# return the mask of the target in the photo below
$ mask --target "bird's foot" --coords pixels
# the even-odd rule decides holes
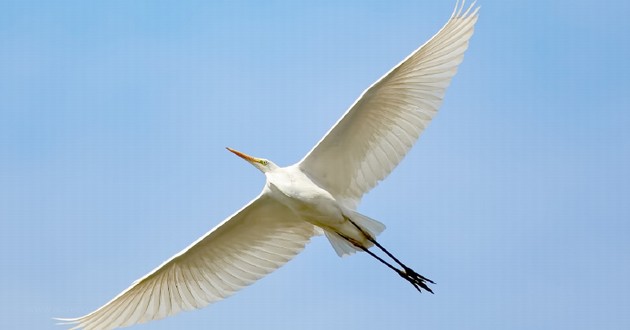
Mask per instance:
[[[428,287],[427,282],[429,283],[436,284],[433,281],[419,274],[412,269],[405,266],[403,270],[398,270],[399,275],[409,282],[420,292],[422,292],[422,289],[433,294],[433,291]]]

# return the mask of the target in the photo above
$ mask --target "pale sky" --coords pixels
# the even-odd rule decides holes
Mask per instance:
[[[9,329],[59,329],[51,318],[80,316],[104,304],[131,283],[198,238],[258,194],[265,180],[261,173],[225,150],[226,145],[288,166],[302,158],[365,88],[434,34],[449,18],[455,1],[321,1],[315,2],[171,1],[4,1],[0,2],[0,238],[3,270],[0,276],[2,327]],[[379,241],[422,274],[436,281],[435,295],[423,294],[363,253],[340,260],[323,237],[316,237],[302,254],[282,268],[230,298],[205,308],[133,329],[630,329],[630,72],[629,3],[624,1],[483,1],[475,34],[439,113],[402,164],[364,199],[358,210],[388,225]]]

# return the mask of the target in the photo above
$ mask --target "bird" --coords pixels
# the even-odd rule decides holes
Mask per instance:
[[[61,323],[76,329],[112,329],[165,318],[187,310],[199,309],[229,296],[282,266],[303,250],[312,237],[325,235],[337,255],[344,256],[359,252],[366,252],[408,282],[418,291],[434,292],[430,287],[434,282],[418,273],[399,260],[376,240],[386,225],[356,211],[361,198],[394,169],[408,152],[440,108],[445,92],[463,59],[478,18],[479,7],[473,3],[468,6],[458,1],[448,21],[437,33],[364,91],[327,133],[299,162],[284,168],[267,159],[251,156],[231,148],[227,149],[262,172],[267,177],[262,192],[250,202],[184,249],[135,282],[103,306],[88,314],[77,318],[57,318]]]

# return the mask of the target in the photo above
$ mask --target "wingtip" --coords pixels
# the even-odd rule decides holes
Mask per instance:
[[[475,0],[467,6],[466,4],[466,0],[462,0],[460,3],[460,0],[457,0],[455,7],[451,16],[451,18],[465,18],[477,15],[478,12],[481,7],[482,6],[477,6],[477,0]]]
[[[60,326],[76,325],[79,321],[75,318],[63,318],[53,317],[52,320],[56,321],[55,325]]]

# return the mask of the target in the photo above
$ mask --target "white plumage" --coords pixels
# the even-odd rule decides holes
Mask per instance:
[[[80,318],[64,320],[75,323],[86,329],[107,329],[127,326],[174,315],[181,311],[204,307],[210,303],[226,298],[238,290],[280,267],[300,252],[315,233],[314,226],[295,218],[287,208],[275,202],[268,196],[262,194],[247,205],[217,226],[207,234],[142,278],[134,282],[130,287],[96,311]]]
[[[462,60],[478,16],[473,4],[462,14],[463,7],[456,6],[452,16],[442,29],[428,41],[368,88],[362,94],[338,122],[306,156],[300,163],[302,170],[315,176],[325,184],[331,192],[351,205],[356,205],[362,196],[388,175],[398,164],[413,145],[440,107],[445,91]]]
[[[464,12],[463,4],[457,6],[445,26],[426,43],[368,88],[315,147],[297,164],[282,168],[267,160],[249,156],[234,150],[230,150],[266,174],[267,179],[265,187],[259,196],[188,247],[139,280],[102,307],[82,317],[60,320],[76,326],[72,329],[112,329],[164,318],[185,310],[200,308],[224,298],[280,267],[301,251],[313,236],[325,233],[338,254],[342,255],[362,250],[377,258],[368,248],[376,245],[399,265],[401,269],[378,258],[417,288],[431,291],[425,284],[430,281],[404,265],[374,240],[385,226],[355,211],[362,196],[393,170],[409,150],[440,107],[445,91],[462,60],[478,16],[473,4]]]

